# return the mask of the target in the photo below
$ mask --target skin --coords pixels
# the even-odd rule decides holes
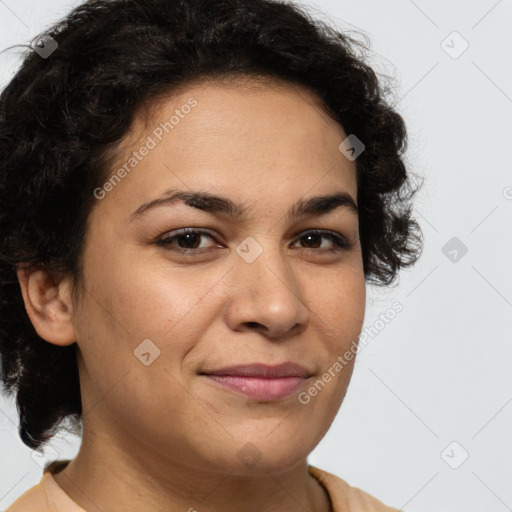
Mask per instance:
[[[213,512],[330,511],[329,498],[320,483],[307,473],[307,457],[328,430],[344,398],[353,370],[354,358],[306,405],[299,403],[296,394],[276,402],[257,401],[214,385],[198,371],[237,364],[298,362],[315,372],[298,390],[307,390],[350,346],[362,330],[365,308],[365,284],[356,213],[342,206],[323,216],[287,221],[284,214],[299,199],[345,191],[357,202],[356,165],[337,149],[348,134],[322,110],[320,100],[306,89],[277,81],[247,84],[241,77],[235,82],[199,82],[155,104],[144,124],[141,114],[120,146],[112,173],[144,142],[151,131],[193,97],[199,102],[147,156],[95,205],[88,219],[80,300],[73,302],[71,276],[19,270],[18,274],[27,312],[41,338],[60,346],[76,343],[83,405],[83,437],[79,455],[54,479],[86,511],[184,511]],[[130,221],[130,214],[144,203],[160,196],[167,188],[208,191],[248,205],[250,216],[244,221],[195,209],[181,202],[148,210],[142,217]],[[178,241],[160,247],[154,242],[182,228],[202,228],[214,237],[201,237],[195,244],[181,239],[181,248],[201,247],[203,254],[188,256],[177,253]],[[309,241],[304,233],[314,228],[340,233],[352,246],[326,253],[337,246],[325,236]],[[147,367],[133,353],[143,339],[151,339],[161,354]],[[256,260],[248,264],[235,250],[250,235],[264,250]],[[261,458],[250,468],[236,454],[250,441]]]

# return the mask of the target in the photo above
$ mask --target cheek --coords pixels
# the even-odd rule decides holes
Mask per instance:
[[[118,259],[118,264],[112,265],[106,260],[94,278],[89,275],[91,286],[84,298],[83,305],[77,313],[77,339],[83,361],[80,374],[86,395],[84,399],[84,411],[91,410],[105,418],[112,414],[127,421],[135,431],[140,430],[141,436],[144,429],[140,419],[155,416],[155,402],[160,408],[164,403],[166,416],[173,417],[178,413],[185,397],[181,386],[173,376],[183,357],[196,341],[207,315],[197,315],[194,308],[202,294],[195,293],[195,285],[170,278],[164,279],[161,272],[139,272],[135,263],[129,273]],[[149,352],[149,365],[144,364],[142,354]],[[189,316],[197,321],[192,330]]]
[[[332,340],[329,344],[331,350],[340,351],[360,334],[364,320],[366,301],[366,287],[363,272],[359,272],[334,272],[320,280],[308,277],[307,286],[309,290],[307,294],[311,301],[310,306],[317,323],[327,339]]]
[[[189,313],[196,309],[209,286],[209,281],[215,282],[218,277],[209,275],[206,279],[204,273],[192,272],[188,269],[174,267],[162,257],[156,265],[147,263],[156,260],[138,246],[132,250],[126,250],[97,263],[98,270],[89,279],[93,289],[93,295],[101,299],[101,304],[106,314],[111,316],[134,337],[164,339],[172,330],[180,328]]]
[[[345,273],[337,271],[326,279],[315,279],[309,275],[307,282],[308,289],[307,293],[310,298],[311,320],[320,334],[320,338],[324,349],[320,374],[318,378],[307,391],[302,403],[308,403],[305,407],[314,412],[315,417],[321,417],[325,422],[329,423],[337,412],[346,393],[352,375],[356,357],[358,337],[361,332],[364,320],[366,296],[366,290],[363,272],[355,272]]]
[[[186,343],[186,339],[193,339],[193,331],[201,332],[207,325],[213,321],[214,307],[210,306],[213,294],[212,290],[223,275],[210,270],[196,271],[189,269],[176,269],[169,265],[160,265],[152,268],[147,268],[138,273],[136,282],[126,283],[120,287],[121,293],[115,293],[119,298],[118,306],[125,310],[124,315],[127,322],[132,323],[134,331],[143,336],[152,335],[163,344]]]

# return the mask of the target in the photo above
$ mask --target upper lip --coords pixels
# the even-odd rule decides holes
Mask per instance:
[[[226,367],[218,369],[201,371],[203,372],[200,373],[210,375],[239,376],[248,377],[271,378],[296,377],[308,378],[312,375],[307,369],[300,365],[292,362],[287,362],[273,366],[260,363],[255,363],[247,365],[241,365]]]

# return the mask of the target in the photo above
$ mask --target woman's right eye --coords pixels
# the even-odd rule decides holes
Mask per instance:
[[[208,232],[188,229],[183,229],[170,236],[164,236],[155,241],[156,244],[170,250],[174,250],[185,254],[202,253],[201,249],[206,249],[200,246],[201,237],[205,237],[214,240],[214,238]]]

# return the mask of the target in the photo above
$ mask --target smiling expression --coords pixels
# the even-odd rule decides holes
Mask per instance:
[[[119,147],[113,173],[151,136],[155,144],[128,174],[98,200],[89,217],[83,259],[85,291],[72,316],[78,346],[84,422],[115,439],[134,439],[147,452],[192,467],[233,468],[241,474],[248,471],[237,454],[250,442],[262,456],[255,470],[286,470],[308,455],[328,430],[344,398],[353,369],[353,360],[306,406],[297,400],[297,394],[312,384],[357,338],[362,329],[365,307],[365,284],[358,230],[356,166],[337,149],[348,134],[322,110],[319,100],[306,89],[278,82],[245,88],[240,80],[239,85],[209,82],[197,83],[152,105],[145,123],[139,118]],[[234,387],[204,375],[229,366],[258,364],[273,366],[288,362],[300,365],[308,375],[275,383],[253,382],[259,393],[247,393],[248,379]],[[159,141],[154,131],[178,110],[186,113]],[[180,110],[192,97],[198,102],[193,109]]]

